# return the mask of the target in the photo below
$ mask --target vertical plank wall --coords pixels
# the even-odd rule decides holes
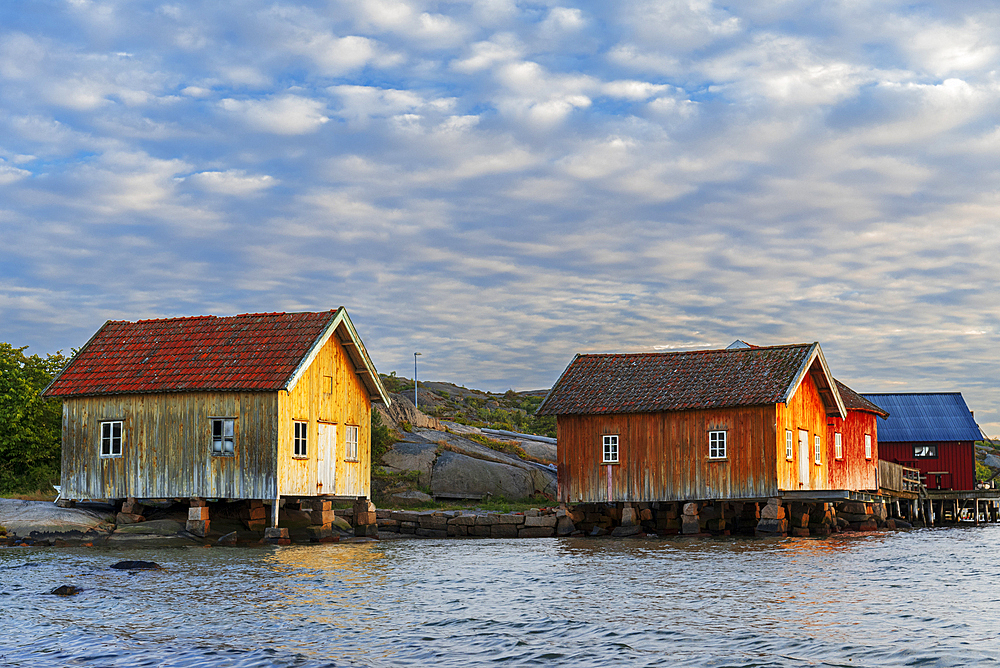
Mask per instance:
[[[777,445],[776,454],[778,487],[782,490],[800,490],[807,489],[820,490],[829,489],[828,459],[826,455],[827,425],[826,407],[810,374],[806,374],[799,386],[787,404],[777,404],[776,419]],[[798,434],[799,429],[808,431],[809,447],[809,480],[800,480]],[[816,465],[813,460],[815,437],[818,433],[821,438],[822,464]],[[791,459],[786,458],[785,439],[786,429],[793,432],[793,454]]]
[[[918,469],[922,475],[928,476],[925,483],[931,489],[937,488],[938,475],[927,475],[933,473],[948,472],[941,476],[941,489],[970,490],[975,489],[975,465],[974,444],[970,441],[960,442],[927,442],[938,446],[938,458],[913,458],[913,447],[918,443],[908,442],[883,442],[880,447],[883,460],[899,463],[909,467]]]
[[[828,485],[830,489],[858,491],[873,491],[878,489],[877,475],[879,452],[876,428],[876,415],[865,411],[848,410],[847,420],[836,417],[827,417],[827,441],[825,451],[829,467],[829,481]],[[835,432],[841,432],[843,448],[843,458],[838,460],[835,456]],[[871,435],[872,445],[872,458],[865,459],[865,434]]]
[[[763,497],[775,494],[774,459],[774,405],[733,408],[650,413],[599,415],[563,415],[557,417],[559,477],[564,502],[585,503],[613,501],[661,501]],[[607,465],[601,465],[604,434],[619,434],[619,463],[612,466],[612,498],[608,498]],[[728,434],[727,459],[709,460],[708,433],[712,430],[725,430]]]
[[[277,399],[274,393],[254,392],[137,394],[71,398],[63,402],[62,484],[64,497],[72,499],[169,498],[201,497],[237,499],[274,498],[276,476],[275,457],[277,438]],[[211,452],[211,417],[235,417],[235,456],[213,456]],[[124,437],[122,457],[101,459],[100,454],[100,423],[104,420],[124,420]]]
[[[279,392],[278,401],[279,426],[278,451],[278,469],[279,489],[281,496],[313,496],[318,494],[341,496],[370,496],[370,424],[371,402],[368,392],[354,370],[353,363],[335,334],[324,344],[323,348],[290,392]],[[318,422],[336,424],[336,490],[326,490],[319,487],[317,477]],[[308,457],[296,459],[293,454],[293,424],[296,420],[308,422]],[[345,426],[359,426],[358,462],[345,461],[346,433]],[[332,393],[327,391],[325,377],[333,377]]]

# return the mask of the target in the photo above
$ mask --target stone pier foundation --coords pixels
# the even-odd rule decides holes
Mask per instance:
[[[210,528],[210,520],[208,503],[205,499],[199,498],[192,498],[190,503],[186,525],[186,530],[198,537],[205,537]]]

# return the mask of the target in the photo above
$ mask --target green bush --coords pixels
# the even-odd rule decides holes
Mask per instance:
[[[29,493],[47,488],[60,477],[62,401],[41,398],[40,393],[68,360],[60,353],[44,357],[23,354],[26,347],[16,348],[7,343],[0,343],[0,494]]]
[[[373,407],[371,411],[371,460],[373,464],[377,464],[381,459],[382,455],[386,453],[396,441],[395,435],[392,429],[383,423],[381,415],[377,409]]]

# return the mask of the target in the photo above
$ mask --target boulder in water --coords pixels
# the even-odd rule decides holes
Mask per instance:
[[[153,562],[134,560],[136,561],[121,561],[114,564],[109,568],[120,570],[127,570],[131,571],[136,570],[157,570],[162,568],[158,563]]]
[[[83,590],[75,586],[71,585],[63,585],[56,588],[51,591],[50,594],[60,596],[72,596],[78,594]]]

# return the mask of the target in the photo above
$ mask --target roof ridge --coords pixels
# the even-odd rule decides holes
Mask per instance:
[[[863,396],[867,395],[874,396],[897,396],[906,395],[910,396],[917,395],[961,395],[962,391],[931,391],[927,392],[864,392],[858,393]]]
[[[728,353],[747,353],[765,350],[797,348],[810,348],[815,343],[799,343],[797,344],[781,344],[770,346],[755,346],[751,348],[732,349],[724,348],[699,349],[695,350],[657,351],[633,352],[615,353],[611,352],[607,353],[577,353],[581,357],[629,357],[652,356],[687,354]]]
[[[316,315],[334,313],[338,309],[328,309],[317,311],[262,312],[250,313],[242,313],[224,316],[208,315],[184,316],[156,318],[149,318],[134,320],[109,320],[110,323],[119,323],[133,324],[159,322],[169,322],[203,320],[222,320],[238,318],[291,315],[314,314]]]

